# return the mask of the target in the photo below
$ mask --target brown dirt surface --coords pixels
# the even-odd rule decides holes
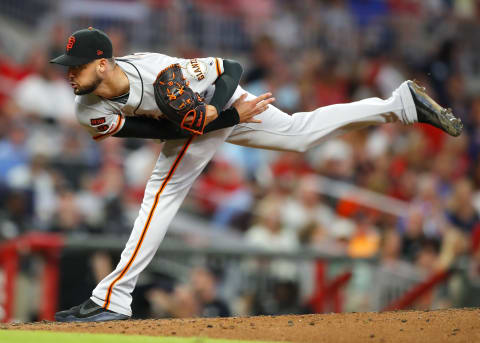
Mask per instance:
[[[60,323],[47,321],[21,324],[0,324],[0,329],[17,330],[39,330],[92,333],[109,333],[139,335],[187,337],[191,336],[232,339],[315,343],[360,342],[408,343],[413,342],[480,342],[480,309],[458,309],[427,311],[406,311],[375,313],[351,313],[247,317],[141,320],[133,320],[98,323]]]

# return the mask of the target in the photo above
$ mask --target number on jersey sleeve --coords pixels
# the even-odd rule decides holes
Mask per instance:
[[[79,123],[86,128],[94,140],[102,140],[118,132],[124,126],[125,118],[120,114],[102,112],[95,108],[80,103],[76,103],[76,113]]]

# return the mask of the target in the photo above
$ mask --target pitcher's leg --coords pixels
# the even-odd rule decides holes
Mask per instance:
[[[394,91],[389,99],[384,100],[377,98],[371,98],[347,104],[340,104],[323,107],[310,112],[302,112],[296,113],[291,116],[272,106],[257,117],[262,120],[262,124],[241,124],[237,125],[227,141],[234,144],[278,150],[305,151],[332,136],[340,134],[350,130],[374,124],[379,124],[398,121],[408,124],[416,122],[417,118],[415,106],[412,96],[405,81],[398,89]]]
[[[223,142],[231,129],[225,129],[203,136],[188,140],[182,144],[167,142],[164,147],[153,173],[147,185],[140,211],[129,239],[123,252],[120,261],[115,270],[101,281],[93,292],[91,299],[98,305],[115,312],[131,316],[131,293],[135,287],[139,275],[147,266],[155,254],[172,220],[194,181]]]

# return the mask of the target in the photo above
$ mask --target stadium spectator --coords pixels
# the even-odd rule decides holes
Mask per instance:
[[[198,267],[193,269],[190,275],[190,283],[197,300],[199,304],[201,317],[228,317],[231,315],[227,304],[217,296],[217,281],[215,276],[212,272],[205,268]]]

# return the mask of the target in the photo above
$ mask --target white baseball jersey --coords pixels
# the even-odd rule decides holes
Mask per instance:
[[[183,75],[190,84],[191,88],[207,100],[210,100],[215,88],[213,84],[219,75],[223,73],[223,59],[210,57],[206,58],[186,59],[176,58],[156,53],[138,53],[115,59],[117,63],[127,76],[130,84],[130,89],[127,103],[123,104],[114,100],[102,98],[94,94],[80,95],[75,98],[75,106],[77,119],[88,131],[95,140],[100,140],[116,133],[122,128],[125,121],[125,116],[145,115],[154,117],[158,117],[162,115],[155,102],[153,84],[161,71],[173,64],[178,63],[182,68]]]
[[[392,119],[408,123],[416,121],[415,106],[407,84],[403,83],[387,100],[372,98],[352,103],[328,106],[309,112],[301,112],[289,115],[272,106],[258,116],[262,123],[241,123],[235,126],[184,139],[166,141],[147,185],[138,216],[116,269],[102,280],[93,291],[91,299],[97,304],[115,312],[131,316],[131,295],[141,271],[145,269],[155,254],[172,220],[196,178],[225,141],[240,145],[279,150],[302,151],[317,145],[328,137],[362,126],[385,123]],[[123,125],[125,116],[140,115],[160,116],[154,97],[153,84],[159,72],[174,63],[178,63],[183,67],[184,75],[190,82],[191,87],[205,97],[208,102],[213,94],[215,80],[223,71],[223,61],[219,58],[180,59],[158,54],[149,53],[127,56],[117,62],[127,75],[130,83],[130,93],[126,105],[93,95],[80,96],[76,98],[78,120],[92,135],[94,139],[103,139],[119,131]],[[238,87],[225,107],[227,108],[246,91]],[[254,95],[248,94],[247,100],[254,99]]]

